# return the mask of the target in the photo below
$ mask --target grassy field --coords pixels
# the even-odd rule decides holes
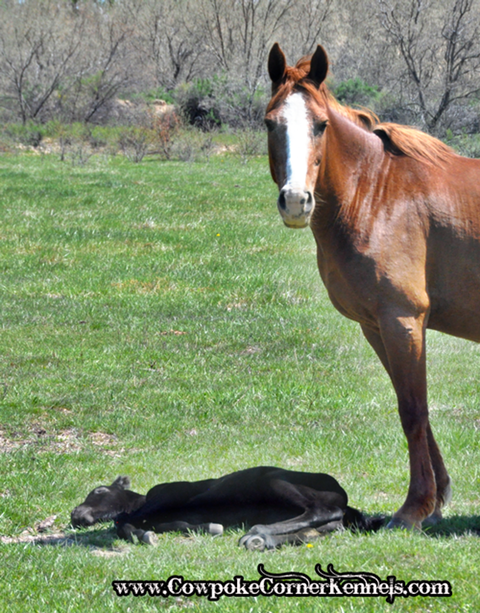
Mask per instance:
[[[0,156],[1,255],[0,454],[0,609],[13,612],[149,611],[153,610],[302,611],[477,611],[480,607],[478,569],[480,562],[480,412],[479,399],[480,347],[435,333],[428,334],[429,392],[433,426],[453,479],[454,497],[442,525],[426,534],[384,531],[373,535],[335,534],[309,545],[253,554],[237,547],[240,530],[222,537],[162,535],[157,548],[125,544],[107,527],[74,532],[69,526],[69,513],[95,485],[110,483],[119,473],[132,476],[132,489],[143,492],[160,481],[207,478],[252,465],[271,465],[333,474],[349,492],[350,504],[369,513],[390,513],[402,502],[407,488],[407,452],[389,380],[355,324],[341,317],[330,305],[316,268],[312,233],[285,229],[276,211],[275,192],[265,157],[242,164],[233,158],[217,156],[204,165],[152,160],[136,166],[122,159],[92,158],[85,168],[62,164],[53,156]],[[453,588],[452,598],[398,598],[391,609],[384,598],[306,598],[252,597],[209,602],[204,598],[119,598],[112,593],[112,580],[161,580],[176,574],[189,579],[229,580],[238,575],[258,580],[257,564],[272,572],[297,571],[315,578],[315,564],[332,564],[337,572],[365,571],[404,580],[449,580]],[[26,542],[38,522],[56,514],[51,531],[65,531],[68,538],[63,544],[43,545]]]

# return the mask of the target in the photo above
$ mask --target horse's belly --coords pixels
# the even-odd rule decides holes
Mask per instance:
[[[426,275],[426,287],[430,303],[430,313],[428,327],[445,333],[479,342],[480,338],[480,241],[472,236],[468,237],[458,231],[437,228],[431,235],[427,258]]]
[[[429,318],[428,328],[464,339],[480,342],[480,326],[469,317],[446,317],[443,313],[438,316],[434,316]]]
[[[428,328],[459,337],[478,342],[480,342],[480,285],[474,288],[471,284],[465,284],[463,288],[459,286],[457,292],[445,292],[441,295],[436,295],[436,291],[431,293],[431,309],[428,324]]]

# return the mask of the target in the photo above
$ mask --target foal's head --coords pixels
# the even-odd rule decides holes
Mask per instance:
[[[128,489],[130,486],[130,479],[127,477],[118,476],[110,486],[100,486],[91,491],[83,503],[75,508],[71,513],[71,522],[73,527],[90,526],[100,521],[107,521],[115,518],[121,513],[125,512],[130,513],[137,509],[145,503],[145,496],[136,493]]]

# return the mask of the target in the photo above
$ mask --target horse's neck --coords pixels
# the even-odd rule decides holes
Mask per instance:
[[[355,212],[355,216],[359,215],[361,206],[368,206],[371,199],[369,195],[377,183],[383,156],[383,147],[379,138],[372,133],[358,126],[351,121],[335,111],[330,111],[322,162],[316,187],[316,196],[323,204],[324,223],[328,225],[334,220],[346,219]]]

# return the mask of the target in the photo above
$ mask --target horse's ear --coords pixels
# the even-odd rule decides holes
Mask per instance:
[[[275,43],[272,48],[269,54],[268,61],[268,69],[269,75],[274,85],[282,79],[285,74],[286,69],[287,65],[285,56],[278,43]]]
[[[323,82],[327,76],[328,70],[328,58],[326,52],[322,46],[318,45],[316,50],[312,57],[311,62],[310,69],[309,73],[306,78],[312,81],[318,88]]]

